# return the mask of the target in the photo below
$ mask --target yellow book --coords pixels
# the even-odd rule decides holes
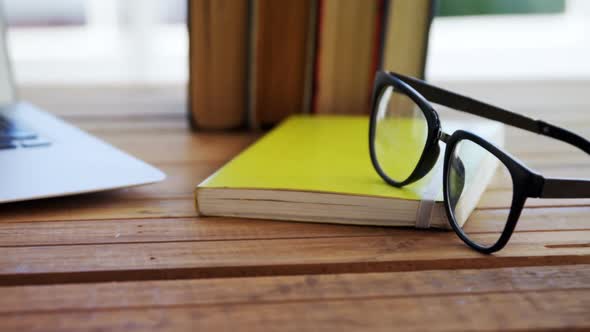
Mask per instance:
[[[437,164],[429,174],[419,181],[403,188],[398,188],[388,185],[378,176],[371,163],[369,154],[368,133],[369,119],[365,116],[311,116],[300,115],[291,117],[244,151],[200,184],[195,190],[196,208],[201,216],[220,216],[350,224],[449,228],[442,201],[442,152]],[[501,126],[479,126],[479,132],[486,131],[485,137],[500,136]],[[487,186],[493,172],[488,177],[480,186]],[[476,206],[466,207],[470,212]],[[431,206],[426,212],[424,206]]]

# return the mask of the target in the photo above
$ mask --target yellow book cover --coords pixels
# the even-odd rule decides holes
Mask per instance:
[[[372,166],[369,154],[368,133],[369,119],[365,116],[299,116],[292,116],[225,165],[200,184],[195,191],[196,207],[201,216],[233,216],[238,217],[374,225],[416,226],[418,221],[424,227],[449,228],[442,203],[442,153],[433,171],[419,181],[403,188],[396,188],[385,183],[378,175]],[[428,213],[420,212],[420,204],[437,201]],[[428,220],[419,221],[420,215]]]

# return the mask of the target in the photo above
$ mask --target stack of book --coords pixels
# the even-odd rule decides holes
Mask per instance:
[[[194,129],[266,128],[275,124],[290,115],[299,113],[330,114],[368,114],[373,78],[377,68],[423,78],[429,28],[432,17],[432,0],[241,0],[189,0],[190,71],[189,88],[189,115]]]

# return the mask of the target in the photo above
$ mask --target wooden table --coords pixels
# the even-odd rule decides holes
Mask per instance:
[[[168,180],[159,184],[95,194],[4,205],[0,206],[0,331],[57,330],[131,331],[160,330],[261,330],[299,331],[306,328],[320,330],[443,330],[590,329],[590,200],[530,200],[510,245],[494,256],[484,256],[468,248],[451,232],[326,225],[227,218],[197,218],[192,193],[195,185],[256,139],[260,135],[240,132],[191,134],[187,128],[182,87],[92,88],[29,88],[23,96],[168,173]],[[545,138],[510,130],[506,145],[529,165],[550,175],[589,176],[589,156]],[[523,108],[519,110],[561,124],[590,137],[590,110],[581,106],[564,109]],[[506,187],[497,183],[486,194],[489,199],[506,193]],[[481,211],[481,225],[494,220],[495,210]]]

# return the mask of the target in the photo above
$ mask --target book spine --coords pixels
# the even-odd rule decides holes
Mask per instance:
[[[428,37],[430,24],[432,20],[433,10],[433,1],[429,0],[416,0],[410,1],[392,0],[388,7],[388,14],[383,56],[383,69],[398,72],[407,75],[421,78],[424,76],[428,43]]]
[[[320,0],[311,0],[310,9],[310,13],[306,50],[306,64],[303,90],[302,113],[309,114],[313,112],[313,103],[314,85],[315,75],[317,44],[317,38],[319,23],[319,5]]]
[[[381,32],[379,38],[379,62],[377,65],[377,70],[383,70],[383,64],[385,53],[385,46],[387,42],[387,31],[389,28],[389,11],[392,5],[393,0],[383,0],[382,4],[381,13]]]
[[[251,126],[264,128],[271,126],[292,114],[301,113],[304,98],[305,78],[307,67],[308,53],[307,49],[312,8],[313,0],[253,0],[252,29],[252,37],[250,54],[250,110]]]
[[[422,70],[421,74],[419,78],[426,79],[426,72],[427,58],[429,46],[430,32],[433,20],[436,14],[436,10],[437,6],[434,0],[429,0],[428,9],[428,15],[427,24],[423,41],[422,65]]]
[[[317,22],[315,32],[315,41],[314,46],[315,50],[314,54],[312,79],[311,90],[310,104],[310,108],[309,112],[313,114],[318,112],[318,98],[320,86],[319,82],[321,78],[320,75],[320,60],[322,56],[322,45],[320,36],[323,30],[324,22],[325,0],[317,0],[317,5],[316,18]]]
[[[373,89],[373,84],[375,77],[376,72],[381,66],[383,53],[383,49],[385,34],[385,27],[387,15],[387,0],[378,0],[375,29],[374,38],[372,61],[373,61],[370,69],[370,73],[368,85],[369,90],[367,94],[369,98],[367,102],[370,105]],[[367,108],[367,114],[371,110]]]
[[[247,48],[248,0],[188,0],[189,57],[189,117],[192,129],[226,129],[239,128],[245,125],[247,96],[247,64],[246,60]]]
[[[259,115],[257,111],[258,105],[258,99],[256,98],[257,88],[257,82],[258,78],[257,74],[258,70],[258,52],[259,18],[259,8],[260,4],[259,0],[248,0],[248,15],[249,19],[248,26],[249,35],[248,33],[247,72],[247,125],[250,130],[259,130]]]
[[[378,13],[379,1],[333,0],[322,0],[320,8],[320,27],[318,31],[319,46],[317,51],[316,80],[314,98],[314,109],[316,113],[343,114],[364,114],[368,112],[374,71],[376,40],[376,26],[379,22]]]

